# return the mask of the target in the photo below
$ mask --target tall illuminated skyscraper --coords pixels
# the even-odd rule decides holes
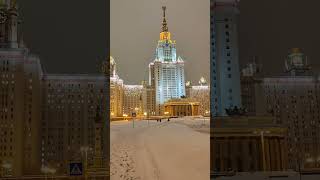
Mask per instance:
[[[171,34],[168,29],[166,18],[166,7],[163,7],[163,15],[162,30],[160,34],[160,39],[157,46],[155,54],[155,61],[149,64],[149,84],[154,88],[155,92],[155,110],[157,115],[161,115],[163,112],[163,104],[167,101],[173,98],[180,98],[181,96],[185,96],[185,86],[184,67],[184,63],[183,59],[176,54],[176,45],[175,41],[171,40]]]
[[[211,0],[211,58],[210,62],[211,78],[211,85],[212,89],[211,94],[211,112],[213,116],[225,116],[226,112],[225,110],[236,106],[241,107],[240,78],[238,50],[238,13],[239,15],[238,4],[239,0]]]

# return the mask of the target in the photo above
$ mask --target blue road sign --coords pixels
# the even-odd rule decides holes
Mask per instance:
[[[83,173],[83,168],[82,163],[71,163],[70,162],[69,167],[70,176],[81,176]]]

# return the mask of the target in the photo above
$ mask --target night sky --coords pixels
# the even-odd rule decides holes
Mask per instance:
[[[208,76],[209,52],[209,2],[189,0],[164,0],[160,1],[140,0],[111,0],[111,41],[112,45],[111,52],[116,59],[119,67],[119,73],[128,84],[137,83],[147,76],[147,65],[152,59],[159,35],[161,24],[161,5],[167,5],[168,25],[173,37],[177,42],[178,54],[185,58],[186,62],[187,78],[196,81],[201,75]],[[21,1],[19,3],[25,42],[32,52],[39,55],[43,66],[47,72],[56,73],[83,73],[96,72],[99,62],[107,57],[108,49],[108,14],[107,1],[103,0],[88,1],[80,0],[65,0],[45,1],[33,0]],[[260,61],[264,66],[264,71],[270,74],[279,73],[283,71],[285,57],[290,47],[301,47],[308,57],[309,61],[315,70],[320,69],[318,44],[320,40],[320,27],[318,22],[320,2],[316,0],[310,0],[306,1],[298,0],[241,0],[240,7],[240,61],[242,65],[248,61],[254,55],[259,57]]]
[[[53,73],[94,73],[99,71],[98,66],[100,62],[108,57],[109,27],[109,9],[107,5],[108,1],[104,0],[96,0],[92,1],[80,0],[56,0],[52,1],[34,0],[18,0],[20,16],[23,22],[21,27],[26,45],[30,48],[31,52],[40,56],[42,65],[46,72]]]
[[[290,48],[295,47],[303,48],[302,49],[308,57],[308,60],[314,70],[319,71],[320,64],[319,59],[320,26],[318,20],[320,16],[320,10],[319,12],[320,0],[241,0],[240,5],[240,33],[240,62],[243,64],[249,60],[254,55],[258,56],[264,67],[264,72],[270,75],[282,73],[284,69],[284,60]]]

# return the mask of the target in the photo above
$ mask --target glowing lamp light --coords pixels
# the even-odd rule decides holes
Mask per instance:
[[[147,112],[144,112],[144,116],[147,116]]]
[[[6,169],[11,169],[12,167],[13,166],[9,163],[6,162],[2,164],[2,167]]]
[[[307,158],[306,161],[307,163],[311,163],[315,161],[314,160],[313,158]]]

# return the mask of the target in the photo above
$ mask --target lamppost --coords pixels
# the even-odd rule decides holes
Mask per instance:
[[[134,129],[134,123],[135,119],[138,115],[139,109],[141,108],[136,107],[134,108],[135,112],[135,116],[132,116],[133,126]]]
[[[87,179],[87,175],[88,161],[88,151],[90,151],[93,149],[91,147],[87,146],[82,146],[81,145],[80,150],[83,155],[84,152],[85,156],[85,179]]]
[[[145,119],[147,116],[147,112],[144,112],[143,114]],[[149,126],[149,118],[147,118],[148,124]]]
[[[140,109],[139,107],[135,107],[135,109],[134,109],[137,116],[141,114],[139,113],[138,113]]]
[[[269,131],[265,131],[262,130],[258,131],[254,131],[254,134],[259,134],[260,132],[261,141],[262,153],[263,167],[263,171],[266,171],[266,159],[265,155],[264,140],[264,134],[268,134],[271,132]]]
[[[47,180],[48,173],[50,173],[53,180],[53,176],[56,172],[56,169],[48,167],[49,166],[42,166],[41,168],[41,172],[45,174],[45,179]]]
[[[56,169],[52,168],[50,168],[49,171],[49,173],[51,173],[52,180],[55,179],[53,177],[56,172]]]
[[[297,138],[294,139],[297,147],[296,150],[297,148],[297,154],[298,156],[297,161],[299,174],[299,178],[300,180],[302,179],[301,170],[301,160],[302,162],[301,148],[300,139],[299,142]]]
[[[205,116],[203,117],[204,119],[204,126],[205,124],[205,117],[211,112],[207,110],[205,112]]]
[[[125,120],[128,115],[127,114],[123,114],[123,120]]]
[[[5,171],[4,174],[5,177],[8,176],[8,171],[11,170],[12,166],[11,164],[7,162],[3,162],[2,167]]]

